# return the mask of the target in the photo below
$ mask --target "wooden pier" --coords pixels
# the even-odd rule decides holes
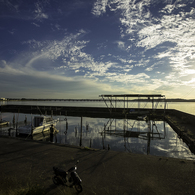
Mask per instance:
[[[191,152],[195,153],[195,115],[190,114],[176,110],[167,110],[165,117],[165,120],[172,128],[178,135],[188,146],[191,151]]]
[[[127,108],[129,109],[119,108],[115,108],[111,110],[106,107],[89,107],[59,106],[45,106],[25,105],[4,105],[0,107],[0,111],[3,112],[21,113],[30,114],[50,115],[54,115],[75,116],[91,117],[108,118],[136,118],[139,116],[147,115],[150,114],[155,113],[159,116],[163,114],[164,113],[164,109],[157,109],[154,111],[153,109]]]

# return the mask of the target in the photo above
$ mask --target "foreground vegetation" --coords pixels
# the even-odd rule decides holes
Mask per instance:
[[[18,181],[15,177],[9,178],[11,177],[1,177],[0,182],[0,195],[45,195],[49,193],[52,189],[52,188],[48,190],[48,189],[46,190],[43,185],[37,184],[33,184],[30,180],[24,185]],[[53,189],[55,189],[55,193],[54,194],[65,195],[76,194],[71,192],[76,190],[67,187],[61,186],[56,187],[54,184]],[[50,193],[52,194],[54,193]]]

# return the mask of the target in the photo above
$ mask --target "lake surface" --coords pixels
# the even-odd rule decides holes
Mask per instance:
[[[55,127],[60,131],[52,137],[52,141],[57,143],[88,147],[99,149],[108,149],[118,151],[138,153],[143,154],[147,154],[177,158],[195,160],[195,155],[191,153],[188,147],[165,121],[140,121],[129,119],[128,120],[122,119],[91,118],[87,117],[56,116],[52,117],[56,119],[59,118],[60,120]],[[45,101],[41,102],[17,102],[6,102],[9,104],[35,105],[66,106],[105,106],[104,102],[56,102],[58,101],[48,102]],[[19,125],[24,125],[25,116],[27,116],[27,121],[29,124],[34,115],[19,113],[2,113],[2,118],[12,122],[14,116]],[[195,103],[169,103],[168,108],[176,109],[193,114],[195,107]],[[51,138],[49,133],[42,133],[32,137],[36,140],[49,141]],[[0,135],[8,135],[8,127],[0,128]],[[11,136],[15,136],[15,131],[11,131]],[[135,109],[137,104],[134,101],[134,107]]]

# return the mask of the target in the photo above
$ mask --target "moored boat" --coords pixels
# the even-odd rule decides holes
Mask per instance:
[[[0,122],[0,126],[2,126],[9,125],[9,121],[3,120],[1,118]]]
[[[42,116],[35,116],[32,122],[32,124],[30,124],[23,126],[18,127],[18,129],[17,129],[19,134],[33,134],[42,133],[42,132],[50,130],[51,125],[54,125],[54,127],[59,120],[59,119],[54,120],[52,117]]]

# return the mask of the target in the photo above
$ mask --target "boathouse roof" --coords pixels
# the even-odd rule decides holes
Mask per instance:
[[[100,97],[148,97],[146,98],[153,97],[165,97],[165,95],[157,94],[117,94],[119,95],[115,94],[113,95],[100,95]]]

